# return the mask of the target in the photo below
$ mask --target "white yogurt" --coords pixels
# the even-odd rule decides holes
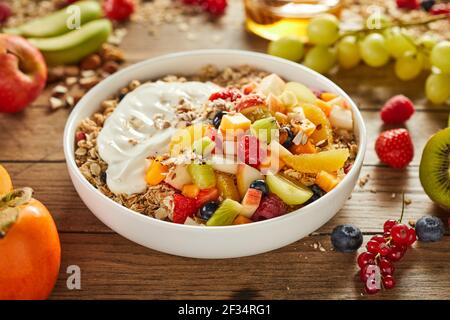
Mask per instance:
[[[103,128],[100,132],[97,141],[100,157],[108,164],[107,175],[107,185],[112,192],[119,194],[141,193],[146,190],[145,173],[148,166],[147,157],[165,153],[168,149],[171,137],[175,132],[176,116],[174,112],[182,99],[193,105],[200,105],[206,102],[211,93],[215,92],[220,88],[212,83],[192,82],[174,83],[157,82],[143,85],[125,96],[111,116],[106,120]],[[163,118],[171,123],[171,127],[164,129],[156,128],[154,118],[156,114],[161,114]]]

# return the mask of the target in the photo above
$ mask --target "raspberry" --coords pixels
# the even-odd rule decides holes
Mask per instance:
[[[260,96],[255,94],[252,94],[245,96],[241,99],[239,101],[236,106],[236,111],[240,111],[247,108],[257,106],[264,106],[265,104],[265,100]]]
[[[286,213],[287,209],[286,205],[279,197],[274,194],[270,194],[263,198],[259,206],[251,218],[254,221],[260,221],[277,217],[282,215]]]
[[[397,7],[399,8],[408,9],[413,9],[411,10],[418,9],[420,6],[420,2],[417,0],[396,0]]]
[[[378,156],[381,161],[386,164],[394,168],[404,168],[410,163],[413,158],[414,154],[414,149],[411,138],[409,133],[406,129],[400,128],[402,129],[394,129],[382,132],[377,139],[375,145],[375,149]]]
[[[110,19],[120,21],[128,19],[135,10],[135,5],[134,0],[105,0],[103,4],[103,8],[106,16]]]
[[[198,209],[197,201],[195,199],[187,198],[180,194],[175,194],[174,197],[173,221],[175,223],[184,224],[184,223],[187,218],[187,217],[191,217],[195,214]]]
[[[387,124],[391,124],[402,123],[406,121],[412,116],[415,111],[415,107],[411,100],[403,95],[396,95],[387,101],[381,110],[380,116],[383,122]]]
[[[241,98],[241,94],[239,90],[235,88],[228,88],[221,91],[211,94],[209,98],[210,101],[214,101],[220,99],[229,101],[233,102]]]
[[[9,19],[12,14],[12,12],[11,8],[9,4],[5,2],[0,2],[0,24],[5,22]]]
[[[240,138],[238,146],[238,158],[245,163],[253,167],[258,168],[261,162],[260,157],[260,144],[258,139],[254,136],[249,135],[245,135]]]
[[[203,9],[212,15],[217,17],[223,15],[225,12],[227,5],[227,0],[204,0],[202,5]]]

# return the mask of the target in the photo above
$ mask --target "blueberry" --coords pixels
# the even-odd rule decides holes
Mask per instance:
[[[223,111],[218,111],[214,117],[212,121],[213,124],[216,129],[218,129],[221,123],[222,117],[227,113]]]
[[[421,3],[421,7],[426,11],[430,11],[430,10],[436,2],[435,0],[423,0]]]
[[[200,217],[205,220],[209,220],[214,213],[217,209],[219,207],[219,203],[215,201],[211,201],[206,203],[201,207],[200,212]]]
[[[282,145],[286,148],[289,148],[292,144],[293,138],[294,140],[294,135],[292,131],[289,127],[284,127],[281,129],[287,133],[287,137],[285,141],[284,141]]]
[[[269,194],[269,190],[267,185],[264,180],[255,180],[250,184],[249,188],[251,188],[259,190],[263,193],[264,196],[266,196]]]
[[[363,241],[363,237],[361,231],[356,227],[352,225],[348,224],[339,225],[333,229],[331,236],[331,241],[334,247],[337,251],[346,252],[353,252],[357,250],[362,245]]]
[[[317,200],[322,197],[325,193],[319,186],[314,184],[310,188],[313,193],[312,197],[308,200],[308,204],[313,202]]]
[[[441,240],[444,234],[445,230],[443,222],[438,217],[432,216],[424,216],[417,221],[415,227],[417,236],[420,241],[428,242],[432,241],[432,242]]]

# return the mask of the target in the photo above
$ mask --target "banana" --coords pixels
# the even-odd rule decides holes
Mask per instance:
[[[61,35],[73,30],[72,24],[77,24],[78,22],[82,25],[90,21],[101,18],[103,15],[102,9],[100,3],[96,1],[79,1],[72,4],[74,11],[65,8],[56,12],[41,18],[34,19],[16,28],[3,29],[3,32],[6,33],[18,35],[25,37],[40,38],[54,37],[55,36]],[[78,13],[79,15],[79,22],[78,19]]]
[[[86,23],[79,29],[56,37],[48,38],[33,38],[27,39],[41,51],[49,65],[73,64],[78,62],[84,57],[99,50],[102,44],[106,42],[112,30],[112,25],[110,21],[106,19],[101,19]]]

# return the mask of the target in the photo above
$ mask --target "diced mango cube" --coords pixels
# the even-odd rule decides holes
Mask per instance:
[[[294,144],[291,146],[289,150],[294,154],[305,154],[303,153],[310,154],[318,152],[315,146],[311,141],[312,140],[308,140],[306,144],[297,144],[299,145]]]
[[[250,223],[253,221],[248,218],[242,215],[238,215],[233,222],[233,225],[245,224]]]
[[[321,92],[320,99],[321,99],[327,102],[328,101],[335,99],[337,97],[339,97],[335,94],[330,92],[323,92],[322,94]]]
[[[200,190],[198,186],[194,184],[186,184],[188,185],[184,185],[182,189],[182,194],[186,197],[191,198],[195,198],[199,194]]]
[[[316,105],[324,112],[327,117],[330,115],[332,108],[332,106],[328,103],[323,100],[319,99],[316,100]]]
[[[327,192],[330,192],[339,182],[338,178],[333,174],[329,173],[325,171],[321,171],[317,174],[315,183],[323,190]]]
[[[225,136],[227,135],[228,131],[235,132],[238,130],[240,130],[244,131],[249,129],[251,124],[250,120],[240,113],[235,113],[237,114],[227,114],[223,116],[221,122],[220,129],[224,135]]]
[[[164,165],[159,161],[161,160],[153,159],[151,162],[146,174],[145,179],[148,185],[153,186],[157,185],[162,182],[165,178],[167,176],[164,174],[168,172],[168,167]]]

